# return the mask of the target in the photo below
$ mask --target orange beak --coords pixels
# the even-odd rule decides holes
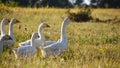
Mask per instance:
[[[72,20],[74,18],[71,16],[69,16],[69,19]]]
[[[46,27],[50,27],[47,23],[46,26]]]
[[[20,23],[20,21],[18,20],[15,21],[18,23]]]

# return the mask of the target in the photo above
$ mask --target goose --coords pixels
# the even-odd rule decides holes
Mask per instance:
[[[14,48],[13,50],[14,56],[15,54],[16,59],[19,58],[33,58],[31,57],[35,54],[36,50],[35,42],[35,38],[37,38],[38,34],[39,33],[34,32],[31,37],[31,41],[30,39],[31,43],[30,45],[21,46],[17,48]]]
[[[43,43],[45,39],[43,33],[42,34],[42,29],[46,27],[51,27],[49,25],[45,23],[41,23],[38,28],[38,34],[40,37],[36,39],[35,40],[35,45],[38,49],[39,47],[42,43]],[[19,46],[30,45],[31,41],[29,40],[27,40],[27,41],[19,43]]]
[[[3,18],[1,22],[1,36],[5,35],[6,34],[4,28],[6,23],[7,25],[9,22],[10,21],[6,18]]]
[[[12,38],[8,35],[4,35],[0,37],[0,55],[2,53],[3,49],[3,42],[6,40],[11,40]]]
[[[41,47],[42,56],[45,57],[49,57],[51,55],[56,56],[54,55],[59,55],[60,54],[68,48],[68,44],[66,36],[66,32],[65,28],[66,30],[66,25],[68,25],[70,21],[70,20],[67,16],[62,23],[61,30],[61,38],[56,42],[52,44],[44,46],[44,45],[41,46],[40,49]]]
[[[13,28],[13,24],[18,23],[20,22],[15,18],[12,18],[9,25],[9,34],[8,34],[12,39],[13,40],[8,40],[4,41],[3,45],[5,46],[3,47],[7,47],[8,45],[12,45],[13,47],[15,39],[14,36]]]

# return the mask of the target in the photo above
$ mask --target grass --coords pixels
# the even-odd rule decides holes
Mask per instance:
[[[72,22],[67,26],[66,30],[69,46],[68,50],[61,55],[56,57],[50,57],[45,59],[41,56],[41,52],[38,50],[32,60],[27,60],[29,61],[23,60],[15,60],[14,54],[13,53],[9,53],[10,51],[10,49],[7,50],[3,52],[3,53],[0,57],[0,68],[63,68],[61,67],[70,68],[120,68],[120,27],[120,23],[109,23],[89,22],[82,22],[78,23],[74,22]],[[0,20],[2,20],[2,18],[10,18],[14,17],[18,19],[21,22],[19,23],[14,25],[14,31],[16,40],[14,47],[18,47],[18,43],[24,41],[28,39],[30,39],[31,35],[33,32],[37,32],[37,29],[40,23],[45,22],[47,22],[51,27],[52,28],[47,28],[43,30],[46,40],[58,40],[60,37],[60,30],[61,24],[63,20],[67,15],[67,13],[68,9],[47,8],[38,8],[40,9],[32,8],[17,8],[19,7],[13,8],[7,7],[3,9],[7,9],[10,11],[4,12],[6,13],[2,12],[0,14],[4,14],[5,15],[0,15]],[[93,17],[96,17],[104,20],[107,19],[114,18],[116,15],[120,20],[120,13],[119,15],[120,9],[94,9],[94,10],[92,13]],[[70,9],[73,11],[77,11],[79,9]],[[8,28],[8,26],[7,25],[6,28],[6,32]],[[20,30],[19,27],[19,26],[21,26]],[[27,29],[26,31],[24,30]]]

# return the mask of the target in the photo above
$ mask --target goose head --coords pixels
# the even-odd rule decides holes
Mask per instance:
[[[1,40],[3,41],[8,40],[12,40],[12,38],[8,35],[3,35],[0,39]]]
[[[5,25],[8,24],[10,22],[9,19],[5,18],[4,17],[2,21]]]
[[[35,31],[32,35],[31,39],[37,39],[35,38],[39,37],[38,33],[36,32]]]
[[[12,18],[10,22],[12,23],[10,24],[15,23],[19,23],[19,20],[15,19],[17,18]]]
[[[49,25],[45,23],[41,23],[40,26],[40,27],[44,28],[47,27],[51,27]]]
[[[63,22],[64,22],[64,25],[68,25],[70,22],[70,18],[66,17]]]

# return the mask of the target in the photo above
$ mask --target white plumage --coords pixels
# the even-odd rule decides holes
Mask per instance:
[[[52,44],[57,42],[56,41],[45,41],[44,43],[44,47],[45,46]]]
[[[14,18],[12,18],[9,25],[9,34],[8,34],[12,39],[13,40],[8,40],[4,41],[3,45],[5,46],[3,47],[7,47],[9,45],[14,45],[15,38],[14,37],[13,24],[20,22],[16,19]]]
[[[15,55],[16,58],[33,58],[31,57],[35,54],[36,50],[35,42],[35,38],[37,38],[38,34],[39,33],[33,33],[30,41],[31,41],[31,44],[29,45],[21,46],[17,48],[16,47],[13,51]]]
[[[35,46],[39,48],[39,47],[43,42],[44,44],[45,39],[43,33],[42,34],[42,29],[46,27],[51,27],[49,25],[45,23],[41,23],[39,26],[38,31],[38,33],[40,37],[36,39],[35,40]],[[29,40],[27,40],[27,41],[19,43],[19,46],[30,45],[31,41]]]
[[[10,23],[9,22],[9,20],[5,18],[3,18],[1,22],[1,28],[0,26],[1,30],[1,36],[5,35],[6,33],[5,34],[5,29],[4,29],[6,24]]]
[[[41,46],[41,51],[43,56],[46,57],[50,56],[51,55],[59,55],[60,54],[68,48],[68,44],[66,36],[66,31],[65,31],[67,23],[68,25],[70,21],[70,19],[68,18],[69,17],[65,18],[62,24],[61,29],[61,37],[58,41],[54,43],[49,45]]]
[[[7,40],[11,40],[12,38],[8,35],[4,35],[0,37],[0,55],[2,53],[3,49],[3,42]]]

